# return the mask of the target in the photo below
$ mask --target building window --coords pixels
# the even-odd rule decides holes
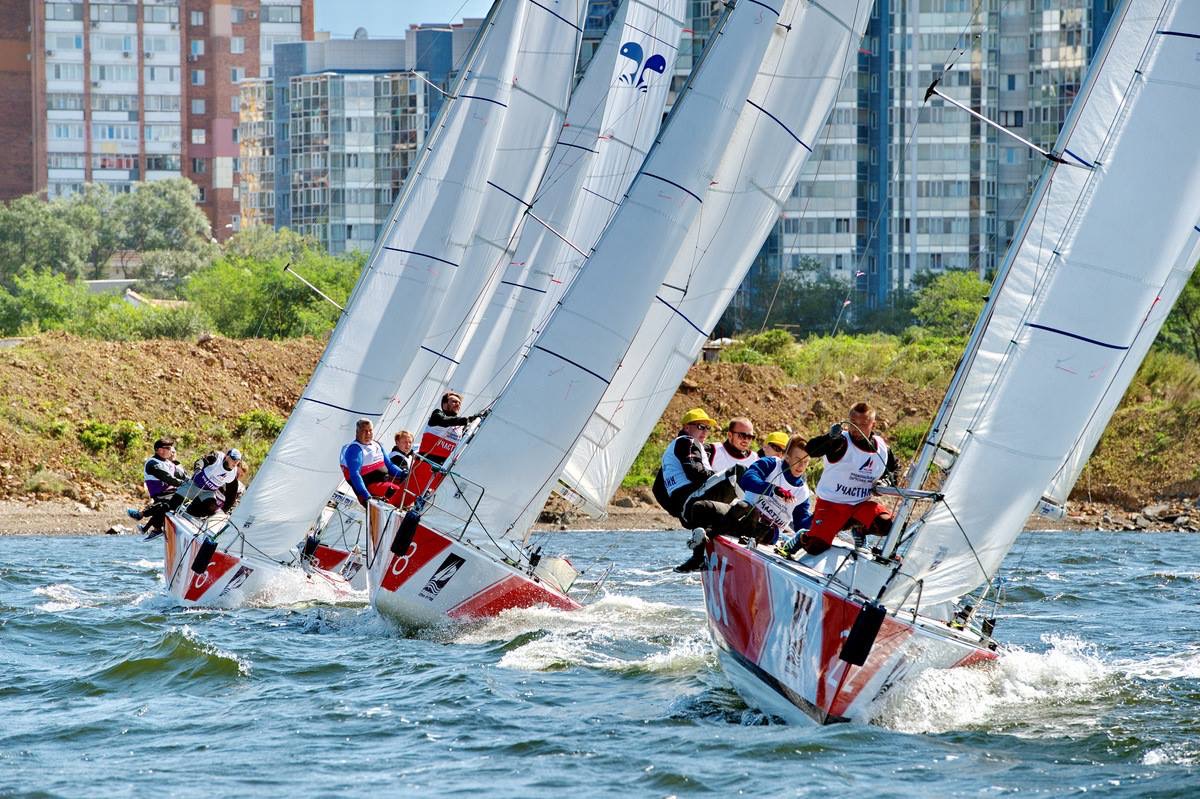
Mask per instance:
[[[198,189],[198,202],[202,203],[206,202],[206,191],[205,187],[201,186]]]
[[[205,70],[201,69],[193,69],[191,72],[191,84],[195,86],[201,86],[206,84],[205,76]]]
[[[196,174],[203,174],[207,172],[207,159],[201,158],[191,158],[191,164],[192,172]]]
[[[203,39],[192,39],[190,42],[190,54],[195,57],[203,55],[205,51],[205,43]]]
[[[147,154],[146,158],[147,166],[147,170],[162,171],[171,171],[178,172],[180,169],[180,158],[178,155],[156,154]]]
[[[273,5],[271,6],[264,6],[261,10],[263,22],[299,23],[301,21],[300,16],[300,5]]]
[[[246,70],[242,67],[232,67],[230,71],[231,80],[233,83],[237,83],[246,77]]]
[[[206,113],[206,99],[191,99],[191,113],[194,115],[202,115]]]
[[[245,10],[241,7],[235,6],[231,8],[231,22],[234,24],[242,24],[245,20]]]
[[[231,113],[238,114],[240,111],[240,95],[235,95],[231,97],[230,105],[230,109]]]
[[[193,26],[205,26],[205,13],[202,11],[190,11],[190,24]]]
[[[177,6],[144,5],[143,20],[148,23],[178,23],[179,19],[179,10]]]
[[[235,36],[230,38],[230,52],[233,54],[243,54],[245,51],[245,37]]]
[[[206,144],[206,130],[202,128],[191,128],[191,144]]]

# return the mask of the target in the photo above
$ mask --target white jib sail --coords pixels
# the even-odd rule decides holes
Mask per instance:
[[[379,241],[300,400],[232,517],[250,544],[267,556],[286,561],[297,540],[314,521],[341,477],[338,462],[339,448],[353,437],[357,417],[379,419],[443,297],[473,233],[512,92],[513,69],[522,50],[547,49],[551,42],[525,40],[528,16],[549,13],[532,0],[499,0],[480,34],[472,59],[438,119],[427,148],[392,211],[390,225]],[[577,31],[564,22],[562,35],[573,39]]]
[[[572,91],[586,5],[585,0],[566,0],[544,7],[536,5],[527,17],[524,40],[541,45],[522,48],[514,65],[512,90],[494,160],[490,168],[475,230],[454,272],[453,281],[413,353],[405,355],[407,367],[385,419],[385,427],[419,431],[445,389],[447,375],[462,358],[462,349],[477,316],[499,280],[501,267],[510,258],[514,235],[545,174],[561,130]]]
[[[788,35],[775,10],[758,0],[741,0],[726,16],[716,40],[696,70],[691,85],[679,102],[609,227],[483,425],[452,468],[463,478],[485,488],[472,516],[469,497],[459,496],[448,478],[425,517],[435,529],[461,530],[465,519],[472,518],[467,533],[522,539],[526,531],[513,527],[525,511],[545,499],[570,450],[615,373],[675,255],[683,245],[738,119],[771,38]]]
[[[464,395],[464,407],[472,410],[490,406],[515,371],[537,328],[544,322],[611,219],[657,135],[675,66],[685,9],[684,0],[662,0],[654,3],[628,0],[618,12],[572,98],[563,132],[530,216],[524,222],[515,254],[504,264],[501,277],[452,376],[453,388]]]
[[[1195,65],[1200,46],[1200,3],[1133,0],[1118,13],[1055,149],[1073,164],[1051,167],[1010,251],[978,350],[969,360],[946,441],[958,454],[941,488],[946,497],[920,520],[898,576],[883,598],[894,603],[904,596],[927,605],[952,599],[990,580],[1023,528],[1026,518],[1088,424],[1099,423],[1106,395],[1176,264],[1177,255],[1194,246],[1200,212],[1200,152],[1194,132],[1200,127],[1200,72]]]
[[[705,195],[704,212],[697,222],[694,246],[680,250],[621,366],[574,449],[560,479],[595,508],[605,508],[735,292],[779,214],[849,71],[856,65],[858,47],[870,13],[871,2],[843,1],[809,5],[792,23],[797,29],[768,53],[765,63],[775,65],[772,71],[761,74],[749,96],[749,112],[740,119],[715,179]]]

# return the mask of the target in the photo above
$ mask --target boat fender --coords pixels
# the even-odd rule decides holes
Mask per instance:
[[[197,574],[204,574],[210,563],[217,547],[217,541],[210,536],[205,536],[200,545],[196,555],[191,565],[191,570]]]
[[[995,626],[996,618],[985,618],[981,624],[981,630],[984,636],[989,637],[993,635]]]
[[[411,544],[421,517],[420,513],[416,509],[406,512],[392,541],[391,552],[398,557],[403,557]]]
[[[854,622],[840,652],[840,659],[852,665],[861,666],[865,663],[868,657],[887,614],[886,607],[875,602],[871,602],[864,605]]]
[[[535,569],[540,562],[542,557],[542,550],[540,547],[536,550],[531,552],[529,556],[529,565],[530,569]]]
[[[314,557],[315,552],[319,545],[319,539],[314,535],[309,534],[306,538],[303,546],[302,555],[302,560],[310,560]]]

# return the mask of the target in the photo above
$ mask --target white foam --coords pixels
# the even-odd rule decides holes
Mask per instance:
[[[97,607],[100,602],[99,597],[82,590],[68,583],[59,583],[35,588],[33,594],[46,597],[51,600],[38,605],[39,610],[50,613],[70,611],[82,607]]]
[[[249,607],[286,607],[316,603],[358,606],[367,604],[369,598],[367,591],[355,591],[342,582],[332,581],[318,574],[310,576],[298,569],[283,569],[261,590],[247,600],[245,605]]]
[[[195,645],[203,654],[231,661],[236,664],[239,676],[251,676],[251,661],[243,656],[223,649],[202,639],[190,626],[185,624],[177,630],[188,641]]]
[[[1114,666],[1129,677],[1146,680],[1161,681],[1181,679],[1200,679],[1200,646],[1192,645],[1184,651],[1149,658],[1141,660],[1126,659],[1115,661]]]
[[[1197,750],[1183,744],[1177,743],[1157,747],[1147,752],[1141,759],[1142,764],[1150,766],[1167,765],[1193,765],[1198,761]]]
[[[901,683],[882,700],[874,720],[879,724],[905,732],[937,732],[1012,720],[1028,713],[1032,708],[1089,700],[1105,692],[1104,684],[1114,673],[1113,667],[1103,662],[1088,644],[1074,637],[1045,636],[1042,640],[1050,646],[1045,652],[1032,652],[1018,648],[1002,650],[998,660],[968,668],[923,670]]]

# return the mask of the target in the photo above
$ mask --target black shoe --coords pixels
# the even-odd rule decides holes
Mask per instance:
[[[674,567],[674,571],[678,573],[686,573],[695,571],[700,569],[704,566],[705,558],[704,547],[702,545],[693,549],[693,554],[684,562]]]

